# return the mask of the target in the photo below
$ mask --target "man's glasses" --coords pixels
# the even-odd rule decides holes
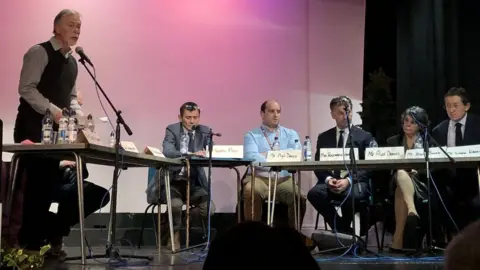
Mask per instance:
[[[448,110],[452,109],[456,109],[460,108],[463,104],[457,103],[453,104],[448,104],[443,106],[443,109]]]

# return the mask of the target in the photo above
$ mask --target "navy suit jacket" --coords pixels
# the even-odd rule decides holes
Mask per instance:
[[[358,148],[359,154],[359,159],[364,159],[365,154],[365,150],[370,144],[374,139],[371,133],[367,132],[356,126],[351,126],[352,138],[352,142],[348,137],[345,147],[347,152],[349,147],[353,144],[354,148]],[[316,147],[315,160],[318,161],[320,157],[320,148],[336,148],[337,144],[336,137],[336,127],[334,127],[320,134],[319,134]],[[333,175],[332,171],[326,170],[315,170],[315,175],[317,176],[319,183],[324,183],[326,178]],[[362,169],[358,169],[357,172],[359,181],[368,183],[370,176],[369,171]],[[349,170],[351,170],[349,163],[347,165]]]

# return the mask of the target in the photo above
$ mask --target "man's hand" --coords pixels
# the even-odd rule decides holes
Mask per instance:
[[[194,155],[204,157],[205,157],[206,153],[205,155],[205,151],[199,151],[192,154]]]
[[[27,139],[21,142],[22,145],[30,145],[35,143],[30,140]]]
[[[60,166],[61,168],[70,167],[75,167],[76,165],[76,163],[72,161],[64,160],[60,162]]]
[[[338,193],[340,193],[344,191],[349,187],[350,183],[348,179],[340,179],[336,181],[336,189]]]
[[[60,119],[62,116],[62,111],[58,111],[60,112],[55,113],[54,118],[53,116],[55,123],[56,123],[58,124]]]
[[[337,179],[333,178],[330,178],[327,182],[328,188],[332,189],[336,187],[336,185]]]

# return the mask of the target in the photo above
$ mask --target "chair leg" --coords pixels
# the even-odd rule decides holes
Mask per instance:
[[[377,223],[375,222],[374,226],[375,230],[376,241],[377,245],[378,251],[382,251],[379,240],[379,236]]]
[[[317,212],[316,220],[315,225],[315,230],[317,230],[318,229],[318,225],[320,213]]]
[[[153,227],[155,240],[156,242],[156,247],[159,248],[161,247],[161,242],[158,242],[157,227],[158,226],[162,227],[161,226],[161,224],[155,225],[156,224],[155,213],[155,209],[157,206],[158,210],[158,215],[161,215],[161,206],[159,205],[154,205],[151,210],[151,214]]]
[[[139,250],[143,242],[143,235],[145,227],[146,218],[148,211],[151,207],[155,205],[156,204],[150,204],[146,207],[142,221],[142,225],[138,241],[138,246]]]
[[[380,250],[383,251],[384,245],[384,241],[386,230],[387,218],[387,216],[384,211],[383,216],[384,214],[383,221],[383,225],[381,241]]]

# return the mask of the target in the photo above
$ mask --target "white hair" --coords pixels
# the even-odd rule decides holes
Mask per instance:
[[[54,26],[53,33],[55,33],[55,26],[60,23],[61,19],[65,16],[73,15],[77,15],[80,16],[80,13],[78,11],[71,9],[63,9],[55,16],[54,21]]]

